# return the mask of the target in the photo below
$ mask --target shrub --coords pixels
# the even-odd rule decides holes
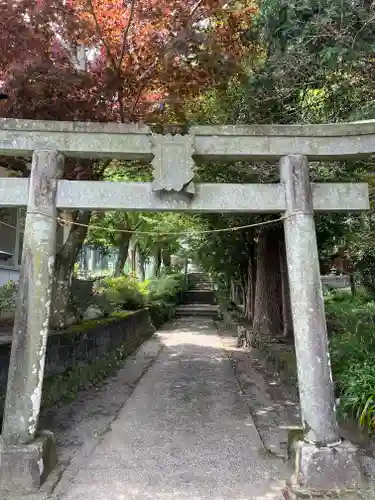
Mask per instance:
[[[149,281],[147,286],[148,296],[148,303],[156,303],[160,302],[173,304],[177,302],[177,299],[181,293],[183,289],[184,278],[182,274],[170,274],[159,278],[155,278]]]
[[[375,303],[364,294],[360,294],[353,299],[349,293],[337,292],[326,297],[326,309],[328,322],[332,335],[330,341],[330,349],[333,375],[337,394],[340,398],[340,405],[339,409],[343,415],[355,417],[360,425],[364,425],[373,430],[375,409]]]
[[[81,321],[88,307],[92,305],[99,307],[105,315],[124,310],[137,310],[148,306],[156,328],[173,316],[174,307],[180,300],[184,285],[184,275],[176,273],[140,282],[134,276],[123,276],[115,278],[110,277],[94,280],[83,280],[74,278],[69,303],[69,310]],[[15,311],[18,283],[10,281],[8,283],[0,287],[0,311]]]
[[[18,290],[18,282],[10,281],[0,287],[0,312],[11,312],[15,310],[16,306],[16,301]]]
[[[174,314],[176,304],[179,303],[181,298],[184,287],[184,277],[181,273],[170,274],[144,282],[143,284],[146,301],[154,325],[157,329],[166,321],[170,320]]]
[[[352,362],[351,365],[340,374],[340,381],[342,388],[340,403],[340,408],[342,412],[355,418],[360,425],[368,427],[370,431],[374,431],[374,426],[375,406],[374,402],[375,392],[375,356],[373,355],[364,361]]]
[[[136,310],[145,306],[145,297],[141,290],[140,284],[134,277],[124,276],[113,278],[104,278],[95,282],[94,291],[99,305],[102,309],[112,309],[112,311],[125,310]]]
[[[156,303],[152,303],[148,305],[150,316],[155,327],[157,329],[163,325],[167,321],[171,319],[174,315],[175,309],[175,305],[171,304],[165,304],[161,302]]]

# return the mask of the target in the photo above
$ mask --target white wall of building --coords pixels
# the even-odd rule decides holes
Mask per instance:
[[[23,208],[11,208],[5,207],[0,209],[0,286],[10,280],[18,281],[19,275],[22,252],[23,236],[24,229],[25,209]]]

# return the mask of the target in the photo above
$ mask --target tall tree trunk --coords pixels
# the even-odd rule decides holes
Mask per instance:
[[[256,286],[254,310],[254,327],[260,332],[273,337],[280,335],[282,328],[282,308],[281,285],[280,259],[279,252],[281,233],[280,228],[268,228],[260,231],[257,249],[257,267]]]
[[[230,284],[230,295],[229,297],[231,302],[234,302],[235,298],[234,287],[234,283],[231,279]]]
[[[245,289],[246,290],[245,297],[244,317],[253,324],[256,285],[257,265],[255,251],[255,242],[249,247],[249,257],[246,276]]]
[[[250,275],[251,281],[251,316],[252,322],[254,321],[255,307],[256,286],[257,272],[257,265],[256,250],[255,241],[252,249],[251,266],[251,277]]]
[[[282,306],[283,328],[283,333],[284,337],[291,339],[293,338],[293,325],[290,293],[288,273],[287,264],[287,260],[285,243],[284,230],[282,236],[280,240],[280,264],[281,276],[282,298]]]
[[[163,247],[162,250],[161,256],[163,265],[166,269],[167,270],[171,268],[171,256],[170,251],[168,247]]]
[[[250,260],[249,260],[247,272],[245,279],[244,288],[244,316],[248,321],[252,321],[252,301],[251,280],[251,271]]]
[[[240,302],[243,308],[243,312],[245,313],[246,303],[246,284],[243,280],[240,286]],[[246,279],[247,281],[247,277],[246,275]]]
[[[256,281],[256,263],[254,255],[250,255],[248,263],[246,279],[245,288],[244,316],[248,321],[253,322],[254,310],[255,289]]]
[[[236,301],[237,305],[242,306],[243,306],[243,295],[241,283],[240,282],[237,284],[236,293],[237,291]]]
[[[156,246],[154,249],[153,256],[152,277],[158,277],[160,273],[161,262],[162,260],[161,250],[160,246]]]
[[[131,271],[133,274],[137,274],[137,259],[136,261],[137,253],[137,245],[135,244],[131,244],[130,242],[130,252],[129,250],[130,260]]]
[[[235,285],[235,301],[236,305],[240,306],[242,305],[242,301],[241,299],[242,295],[241,290],[241,286],[239,282],[236,282]]]
[[[352,297],[353,299],[356,295],[356,288],[355,277],[353,272],[352,270],[349,274],[349,280],[351,292]]]
[[[142,251],[138,248],[138,260],[139,274],[139,278],[141,282],[145,281],[145,275],[146,277],[145,268],[145,257]]]
[[[88,226],[92,212],[83,211],[79,211],[69,218],[73,221],[84,225],[82,226],[72,225],[62,247],[56,256],[54,275],[53,290],[51,308],[51,327],[55,329],[64,327],[65,323],[66,315],[70,298],[72,278],[75,263],[84,241],[88,230]],[[66,214],[65,218],[69,217]]]
[[[119,249],[115,265],[113,276],[118,277],[124,274],[124,267],[128,257],[129,246],[131,237],[131,233],[121,233],[119,245]]]

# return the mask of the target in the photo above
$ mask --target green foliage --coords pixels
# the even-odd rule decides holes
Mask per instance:
[[[210,90],[190,104],[189,118],[192,123],[235,124],[257,124],[274,123],[281,124],[337,122],[375,118],[374,57],[375,19],[371,2],[344,0],[265,0],[259,3],[259,11],[248,30],[247,37],[259,45],[258,57],[244,63],[247,69],[247,77],[234,79],[224,88]],[[322,261],[342,247],[350,249],[349,256],[367,289],[375,295],[375,250],[373,234],[373,214],[363,217],[356,214],[317,214],[316,219],[319,250]],[[203,236],[192,242],[192,253],[217,279],[220,289],[227,290],[229,281],[239,281],[244,272],[250,249],[256,243],[257,231],[242,231],[238,233],[221,233]],[[241,164],[232,162],[226,165],[210,164],[198,171],[199,179],[208,182],[271,182],[277,179],[277,166],[271,163]],[[327,162],[311,165],[310,169],[312,181],[345,181],[370,180],[374,189],[375,168],[373,158],[360,162]],[[250,216],[241,218],[231,215],[209,215],[200,216],[201,226],[214,229],[258,222],[265,218]],[[362,219],[368,219],[366,227],[360,227]]]
[[[183,275],[179,273],[162,276],[142,283],[130,276],[125,276],[117,278],[107,278],[96,281],[92,287],[92,283],[76,284],[72,289],[76,291],[75,298],[81,311],[87,306],[93,304],[107,307],[111,312],[109,317],[83,321],[66,329],[65,333],[84,333],[90,329],[112,322],[130,315],[124,309],[138,309],[148,306],[154,327],[158,328],[166,321],[173,317],[175,306],[183,289],[184,279]],[[128,340],[112,352],[87,364],[73,367],[62,374],[45,378],[43,386],[43,407],[50,407],[58,402],[71,401],[75,399],[79,391],[98,384],[110,375],[115,373],[124,359],[140,345],[144,338],[135,337]],[[1,297],[6,304],[17,289],[17,283],[9,282],[8,284],[0,288]],[[4,401],[0,399],[0,411],[3,405]],[[86,294],[92,288],[93,293]],[[11,310],[15,309],[13,303]]]
[[[93,214],[87,239],[87,243],[104,248],[127,248],[130,243],[147,259],[159,250],[169,254],[176,253],[180,248],[180,242],[177,235],[169,235],[165,233],[179,233],[191,228],[192,224],[190,217],[179,214],[167,212],[163,213],[153,213],[114,211]],[[150,165],[145,165],[137,162],[113,160],[106,169],[103,178],[112,182],[150,182],[152,178]]]
[[[335,381],[337,394],[340,398],[340,411],[344,414],[355,418],[360,425],[366,426],[372,431],[374,427],[374,406],[373,401],[375,394],[375,303],[364,294],[360,294],[353,299],[348,293],[341,292],[339,293],[331,293],[326,299],[326,308],[331,336],[330,347],[333,376]]]
[[[372,390],[373,394],[368,398],[359,416],[359,421],[360,425],[369,429],[374,432],[375,428],[375,392],[373,388]],[[372,380],[372,385],[373,387],[374,380]]]
[[[374,407],[372,403],[375,393],[375,355],[371,356],[365,360],[350,364],[350,370],[346,370],[341,373],[340,381],[343,387],[340,400],[340,408],[344,414],[348,414],[356,418],[360,425],[365,425],[371,431],[375,431],[374,411]]]
[[[182,274],[169,274],[143,282],[139,282],[134,276],[123,276],[115,278],[105,278],[97,281],[94,286],[94,290],[99,306],[104,306],[112,311],[131,310],[136,310],[148,306],[158,306],[162,308],[175,303],[183,287],[184,278]]]
[[[159,278],[155,278],[146,282],[145,283],[144,291],[147,303],[154,326],[158,328],[166,321],[170,320],[174,316],[175,306],[179,303],[184,287],[184,278],[183,274],[178,273],[174,274],[168,274]]]
[[[148,297],[148,303],[165,303],[170,304],[176,302],[176,298],[183,288],[184,280],[184,276],[181,274],[170,274],[149,281],[147,289]]]
[[[18,282],[10,281],[0,287],[0,312],[11,312],[15,310],[16,305],[16,301],[18,289]]]
[[[145,298],[141,291],[141,287],[139,282],[136,278],[129,276],[121,276],[116,278],[104,278],[96,282],[94,288],[94,292],[97,297],[98,304],[105,309],[112,309],[112,311],[127,310],[136,310],[145,306]]]
[[[373,233],[373,220],[374,214],[373,210],[365,217],[362,218],[357,225],[356,230],[351,233],[348,246],[349,246],[350,254],[356,270],[360,273],[362,283],[368,292],[375,298],[375,241]]]

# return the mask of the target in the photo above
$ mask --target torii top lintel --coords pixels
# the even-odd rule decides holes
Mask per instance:
[[[375,153],[375,120],[358,122],[317,125],[258,125],[196,126],[189,128],[192,150],[195,157],[218,160],[270,160],[277,159],[285,155],[298,154],[307,156],[310,160],[339,159],[368,156]],[[69,156],[85,158],[108,158],[152,160],[154,146],[153,139],[154,135],[148,126],[127,124],[80,122],[69,122],[26,120],[4,118],[0,120],[0,156],[30,156],[35,149],[56,149]]]

